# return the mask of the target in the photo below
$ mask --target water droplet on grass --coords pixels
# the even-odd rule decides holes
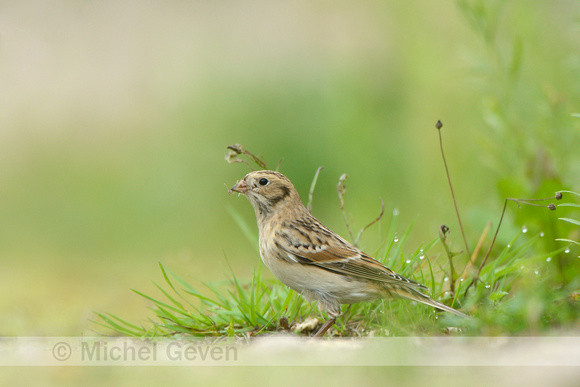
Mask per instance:
[[[398,236],[395,234],[394,238],[394,242],[397,243],[399,240]]]
[[[545,235],[543,231],[542,232],[541,231],[539,235],[541,236],[539,237],[544,237],[544,235]]]
[[[564,250],[564,253],[569,253],[570,252],[570,248],[569,247],[565,247],[567,248]]]
[[[487,289],[489,289],[491,287],[490,284],[486,284],[485,287]]]
[[[550,262],[552,259],[552,257],[548,257],[547,259],[546,257],[546,262]]]
[[[528,229],[526,225],[522,226],[522,233],[527,233]]]
[[[408,258],[406,261],[407,264],[410,264],[411,262],[410,258],[409,260]]]
[[[393,211],[393,216],[398,216],[399,214],[399,210],[398,208],[394,208]]]

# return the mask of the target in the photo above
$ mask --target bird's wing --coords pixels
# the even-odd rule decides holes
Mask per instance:
[[[305,224],[289,225],[276,231],[276,246],[285,252],[290,260],[298,263],[312,265],[340,274],[350,275],[370,280],[418,288],[426,288],[425,286],[401,276],[366,254],[318,222],[311,222],[305,228]]]

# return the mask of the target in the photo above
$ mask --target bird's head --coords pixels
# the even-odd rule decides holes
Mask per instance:
[[[304,208],[297,192],[290,180],[285,176],[278,172],[267,170],[249,172],[243,179],[235,184],[229,191],[229,193],[235,192],[244,194],[255,208],[257,217],[266,217],[275,212],[279,212],[283,207],[292,208],[296,207],[300,208]]]

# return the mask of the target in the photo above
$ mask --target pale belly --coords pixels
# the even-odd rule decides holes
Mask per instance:
[[[330,272],[324,269],[315,266],[305,265],[300,263],[288,262],[278,258],[274,259],[266,259],[262,256],[263,262],[280,281],[292,289],[306,297],[310,301],[316,300],[326,302],[331,302],[341,304],[348,304],[371,300],[383,297],[380,287],[376,284],[368,281]]]

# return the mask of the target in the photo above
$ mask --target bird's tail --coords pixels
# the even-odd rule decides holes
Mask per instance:
[[[441,310],[446,311],[465,318],[471,318],[470,316],[431,298],[413,287],[405,286],[399,286],[394,289],[389,289],[391,293],[395,294],[399,297],[420,302],[424,304],[432,306]]]

